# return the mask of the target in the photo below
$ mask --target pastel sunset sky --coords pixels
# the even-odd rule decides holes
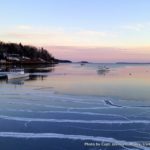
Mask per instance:
[[[54,57],[61,59],[67,59],[75,61],[85,60],[93,62],[114,62],[119,61],[142,62],[150,62],[150,0],[0,0],[0,40],[6,42],[15,42],[25,44],[34,45],[34,46],[47,48]]]

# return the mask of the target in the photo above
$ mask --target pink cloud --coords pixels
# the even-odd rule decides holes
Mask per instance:
[[[121,61],[138,62],[150,62],[150,53],[148,54],[144,53],[139,53],[128,49],[124,49],[109,47],[84,47],[66,46],[47,46],[49,47],[45,47],[56,57],[62,59],[69,59],[75,61],[87,60],[93,62],[114,62]]]

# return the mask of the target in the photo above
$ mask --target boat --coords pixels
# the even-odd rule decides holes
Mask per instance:
[[[107,74],[110,70],[108,67],[104,66],[99,66],[98,70],[97,71],[99,75],[103,75]]]
[[[108,67],[104,66],[99,66],[98,70],[104,71],[108,71],[110,69]]]
[[[24,70],[25,69],[11,69],[7,74],[8,81],[9,80],[13,79],[24,78],[29,77],[29,73],[25,73]]]

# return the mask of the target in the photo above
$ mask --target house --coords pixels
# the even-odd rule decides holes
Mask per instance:
[[[7,60],[10,61],[16,61],[16,62],[20,61],[20,56],[17,54],[8,54],[6,57]]]

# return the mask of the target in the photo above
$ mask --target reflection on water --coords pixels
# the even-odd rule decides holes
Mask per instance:
[[[19,85],[23,85],[25,81],[29,80],[29,77],[24,77],[26,78],[15,79],[7,80],[7,83],[10,84]]]
[[[54,88],[56,92],[64,94],[81,95],[105,96],[109,96],[116,97],[123,99],[128,99],[145,100],[149,100],[150,94],[150,65],[126,65],[106,64],[106,65],[109,69],[110,70],[102,71],[98,71],[99,65],[100,64],[87,64],[83,66],[79,64],[59,64],[61,65],[57,65],[49,70],[49,72],[33,72],[30,77],[30,80],[26,81],[26,85],[31,86],[35,86],[52,87]]]
[[[48,67],[40,68],[42,67],[34,68],[30,68],[26,69],[26,72],[30,73],[30,80],[39,80],[37,79],[44,80],[47,76],[48,78],[48,75],[52,72],[54,72],[54,66],[46,66]]]
[[[47,75],[41,75],[35,74],[33,75],[31,74],[29,79],[32,80],[45,80],[43,79],[49,76]]]
[[[42,67],[32,68],[25,68],[25,71],[29,73],[35,73],[39,72],[40,73],[44,73],[53,72],[54,70],[54,66],[52,67],[48,67],[40,68]]]
[[[64,94],[81,95],[105,96],[117,97],[123,99],[149,100],[150,94],[150,65],[130,65],[108,64],[104,65],[110,69],[104,71],[98,70],[100,64],[87,64],[83,66],[79,64],[60,64],[55,66],[44,66],[43,68],[40,66],[33,68],[30,66],[26,66],[26,72],[30,72],[30,79],[25,82],[25,86],[32,86],[53,87],[56,92]],[[6,81],[2,80],[0,81],[2,84]]]
[[[104,75],[104,76],[108,73],[109,73],[110,70],[104,70],[98,69],[97,73],[99,74],[97,75]]]

